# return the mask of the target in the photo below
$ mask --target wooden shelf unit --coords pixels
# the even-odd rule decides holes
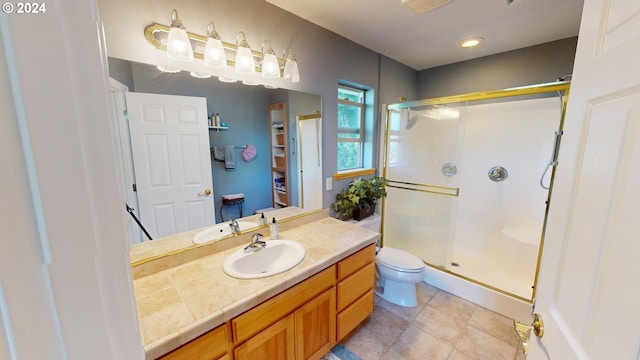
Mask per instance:
[[[287,143],[287,126],[286,103],[277,103],[268,106],[269,116],[270,142],[271,176],[272,194],[272,206],[277,209],[289,206],[290,198],[288,189],[289,181],[288,159],[287,152],[288,148]]]

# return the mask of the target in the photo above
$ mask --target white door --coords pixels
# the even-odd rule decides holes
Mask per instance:
[[[206,98],[136,93],[126,93],[135,175],[141,222],[153,238],[163,237],[209,225],[215,223],[212,187],[212,178],[206,102]]]
[[[640,70],[640,0],[585,0],[573,77],[556,178],[554,185],[538,283],[535,312],[542,315],[545,330],[542,338],[533,337],[528,360],[547,359],[557,360],[584,359],[640,359],[640,267],[637,262],[640,255]]]
[[[120,83],[111,77],[110,80],[111,99],[114,110],[115,122],[117,129],[117,135],[118,141],[116,145],[116,157],[119,165],[121,163],[121,171],[126,205],[132,207],[135,215],[139,218],[137,195],[133,188],[135,181],[133,170],[133,161],[131,153],[131,144],[126,112],[126,102],[125,93],[128,92],[128,87]],[[133,244],[143,242],[143,236],[140,228],[132,217],[128,214],[125,214],[128,220],[130,242]],[[126,208],[123,203],[123,210]]]
[[[311,210],[322,209],[323,205],[322,200],[323,193],[322,188],[322,141],[321,137],[322,121],[320,115],[314,115],[312,116],[298,116],[297,119],[298,124],[299,160],[300,183],[299,190],[300,207],[306,210]]]

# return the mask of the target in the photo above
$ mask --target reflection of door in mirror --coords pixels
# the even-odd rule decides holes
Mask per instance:
[[[163,237],[203,227],[215,223],[214,216],[209,138],[208,131],[206,98],[181,96],[137,93],[126,94],[137,197],[141,223],[154,238]]]
[[[287,147],[287,130],[286,107],[285,103],[272,104],[268,106],[271,137],[271,167],[272,189],[272,207],[277,209],[289,206],[289,181]]]
[[[300,180],[300,185],[298,191],[301,208],[310,210],[322,208],[322,141],[321,137],[322,121],[321,114],[317,113],[311,115],[297,116],[298,142],[298,165]]]
[[[128,87],[110,77],[110,87],[112,104],[114,111],[113,115],[117,130],[118,141],[116,154],[118,162],[121,166],[120,171],[122,175],[122,184],[124,191],[125,208],[130,208],[133,216],[127,215],[129,227],[129,236],[131,244],[142,242],[142,232],[133,217],[139,218],[137,196],[133,184],[135,183],[133,169],[133,165],[131,151],[129,129],[127,119],[126,104],[125,93],[129,91]]]

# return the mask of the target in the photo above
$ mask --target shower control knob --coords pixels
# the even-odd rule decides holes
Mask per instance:
[[[502,167],[498,166],[496,166],[491,168],[488,172],[489,179],[495,182],[498,182],[503,181],[508,177],[508,173],[506,169]]]

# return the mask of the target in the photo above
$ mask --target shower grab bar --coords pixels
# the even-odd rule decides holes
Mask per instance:
[[[387,180],[387,187],[389,187],[406,190],[416,191],[435,194],[455,197],[459,197],[459,188],[446,187],[435,185],[404,182],[393,180]],[[409,185],[407,186],[400,186],[394,184]]]
[[[556,167],[558,164],[558,157],[560,142],[560,140],[563,134],[563,130],[555,131],[555,136],[552,156],[542,175],[540,179],[540,186],[544,189],[549,189],[550,185],[546,187],[543,182],[544,178],[549,170],[550,167]]]

